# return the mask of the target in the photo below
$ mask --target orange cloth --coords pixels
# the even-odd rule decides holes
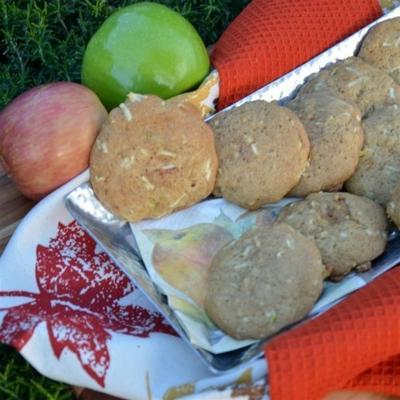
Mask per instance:
[[[282,334],[265,346],[265,355],[269,364],[269,373],[271,400],[318,400],[331,391],[343,389],[378,392],[393,395],[400,395],[400,267],[396,267],[360,290],[351,295],[345,300],[322,315],[292,330]]]
[[[224,108],[307,61],[380,16],[382,12],[378,0],[253,0],[233,22],[222,35],[216,44],[211,55],[211,61],[218,71],[220,76],[220,96],[218,104],[219,109]]]

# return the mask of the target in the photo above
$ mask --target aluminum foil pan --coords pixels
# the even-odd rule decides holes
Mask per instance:
[[[145,294],[152,303],[158,308],[178,333],[188,344],[199,357],[213,372],[220,373],[237,368],[242,367],[256,358],[262,356],[262,348],[266,341],[261,341],[244,348],[220,354],[215,354],[192,345],[187,334],[168,305],[165,297],[152,282],[141,259],[135,239],[130,227],[129,223],[114,216],[102,206],[95,196],[89,182],[81,185],[65,197],[65,203],[67,208],[73,216],[104,249],[117,264]],[[400,6],[383,17],[301,66],[284,76],[241,100],[221,112],[250,101],[258,100],[277,101],[283,105],[295,96],[299,88],[310,75],[316,73],[326,66],[339,60],[343,60],[357,53],[358,47],[370,27],[384,20],[400,16]],[[353,290],[363,286],[395,265],[400,262],[400,237],[393,232],[385,252],[380,258],[374,261],[372,269],[365,273],[355,275],[358,283]],[[312,315],[300,322],[301,324],[316,315]],[[343,296],[340,302],[350,290],[343,290]],[[325,311],[334,304],[330,304],[320,312]]]

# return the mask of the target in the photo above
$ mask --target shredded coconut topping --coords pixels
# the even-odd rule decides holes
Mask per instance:
[[[130,92],[127,97],[131,103],[142,101],[143,99],[147,97],[147,96],[139,94],[137,94]]]
[[[252,151],[255,155],[259,155],[259,151],[255,143],[252,143],[251,146]]]
[[[242,263],[240,264],[236,264],[234,265],[234,269],[238,269],[247,268],[248,266],[248,264],[246,263]]]
[[[266,318],[272,321],[273,322],[276,318],[277,316],[275,311],[273,310],[266,310],[264,314]]]
[[[154,190],[155,186],[150,182],[146,176],[141,176],[141,180],[143,181],[144,185],[147,190]]]
[[[104,153],[108,153],[108,148],[106,143],[99,140],[97,140],[96,143],[97,148]]]
[[[294,240],[292,238],[288,237],[285,242],[287,246],[288,247],[292,249],[294,248]]]
[[[186,193],[183,193],[179,198],[172,203],[170,205],[171,209],[172,208],[176,206],[181,202],[183,198],[187,196]]]
[[[157,155],[165,156],[167,157],[176,158],[176,154],[165,150],[162,150],[158,152]]]
[[[250,253],[252,248],[251,246],[248,246],[244,249],[243,254],[246,258]]]
[[[349,82],[347,86],[350,88],[359,84],[363,82],[363,81],[367,79],[366,77],[361,77],[359,78],[358,78],[354,80]]]
[[[254,141],[252,137],[246,135],[245,134],[244,139],[247,144],[250,144],[254,142],[252,141]]]
[[[122,168],[127,169],[128,169],[133,165],[135,161],[135,157],[133,155],[129,157],[124,157],[121,162],[120,164]]]
[[[170,164],[169,165],[165,165],[161,167],[161,170],[170,170],[178,168],[175,166],[177,165]]]
[[[398,167],[390,165],[385,165],[383,169],[390,173],[393,172],[398,172],[400,171],[400,167]]]
[[[206,180],[208,181],[210,180],[212,171],[211,170],[211,161],[209,158],[205,164],[204,168]]]
[[[364,76],[360,73],[360,71],[355,68],[351,66],[347,66],[346,68],[345,66],[345,69],[351,72],[357,76],[360,77]]]
[[[132,114],[128,107],[123,103],[122,102],[119,106],[124,116],[127,121],[131,121],[133,117],[132,118]]]

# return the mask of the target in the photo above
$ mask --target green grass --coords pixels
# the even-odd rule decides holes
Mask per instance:
[[[28,88],[46,82],[68,80],[79,82],[82,56],[87,42],[108,15],[109,16],[116,8],[136,2],[129,0],[0,0],[0,52],[2,58],[0,66],[0,109],[4,107],[10,100]],[[176,10],[189,19],[198,31],[207,45],[214,43],[227,25],[243,8],[250,0],[165,0],[160,2]]]
[[[42,83],[63,80],[79,81],[82,56],[87,42],[104,20],[109,15],[117,8],[135,2],[126,0],[0,0],[0,110],[12,99],[29,88]],[[68,386],[54,382],[41,376],[14,350],[7,346],[0,344],[0,400],[40,400],[44,399],[59,400],[68,400],[74,398]],[[243,8],[250,0],[166,0],[160,2],[173,8],[190,20],[198,31],[207,45],[214,43],[227,25]]]
[[[70,400],[74,399],[71,389],[67,386],[50,380],[42,376],[38,373],[16,352],[11,348],[2,344],[0,347],[0,400]]]

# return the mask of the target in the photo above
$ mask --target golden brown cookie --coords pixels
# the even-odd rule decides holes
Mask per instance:
[[[400,104],[400,86],[396,84],[392,78],[381,70],[370,65],[358,57],[351,57],[343,61],[338,62],[332,65],[316,74],[312,75],[299,91],[302,93],[327,92],[340,97],[347,101],[353,102],[360,108],[362,116],[364,116],[376,107],[385,104]]]
[[[324,269],[318,249],[313,241],[305,237],[286,224],[276,223],[266,227],[254,229],[246,233],[240,238],[223,247],[215,257],[210,268],[208,278],[208,290],[206,296],[206,311],[218,327],[236,339],[261,339],[276,333],[282,328],[301,319],[307,315],[322,292]]]
[[[400,179],[400,107],[396,105],[379,108],[372,112],[365,118],[363,122],[365,137],[365,142],[360,159],[359,163],[353,176],[347,181],[345,186],[348,192],[367,197],[383,205],[387,202],[394,187]]]
[[[320,250],[324,264],[331,273],[331,279],[340,279],[354,268],[358,267],[363,270],[368,269],[370,262],[377,257],[384,251],[387,240],[386,230],[387,222],[383,208],[369,199],[347,193],[325,193],[321,192],[308,195],[305,200],[293,203],[283,208],[279,216],[278,221],[287,223],[307,237],[314,240]]]
[[[94,191],[102,203],[115,214],[129,221],[137,221],[148,218],[157,218],[193,204],[208,196],[214,187],[218,163],[214,143],[214,135],[210,128],[202,119],[198,111],[191,104],[181,105],[171,104],[153,96],[130,95],[126,102],[111,111],[108,119],[103,126],[92,150],[90,163],[91,181]]]
[[[358,56],[370,64],[386,72],[393,78],[395,82],[400,83],[400,18],[393,18],[380,23],[371,28],[367,35],[362,43]]]
[[[304,128],[296,115],[288,109],[265,101],[250,102],[216,115],[210,122],[215,134],[216,148],[220,164],[214,194],[248,209],[257,209],[263,204],[279,200],[287,194],[297,183],[306,167],[309,151],[309,141]]]
[[[288,106],[299,117],[307,132],[311,143],[311,147],[308,166],[304,172],[298,184],[293,188],[289,194],[295,196],[305,196],[311,193],[322,191],[330,191],[341,187],[344,182],[353,174],[357,165],[364,139],[364,135],[361,120],[361,114],[358,107],[339,98],[322,92],[299,95],[294,101],[290,102]]]

